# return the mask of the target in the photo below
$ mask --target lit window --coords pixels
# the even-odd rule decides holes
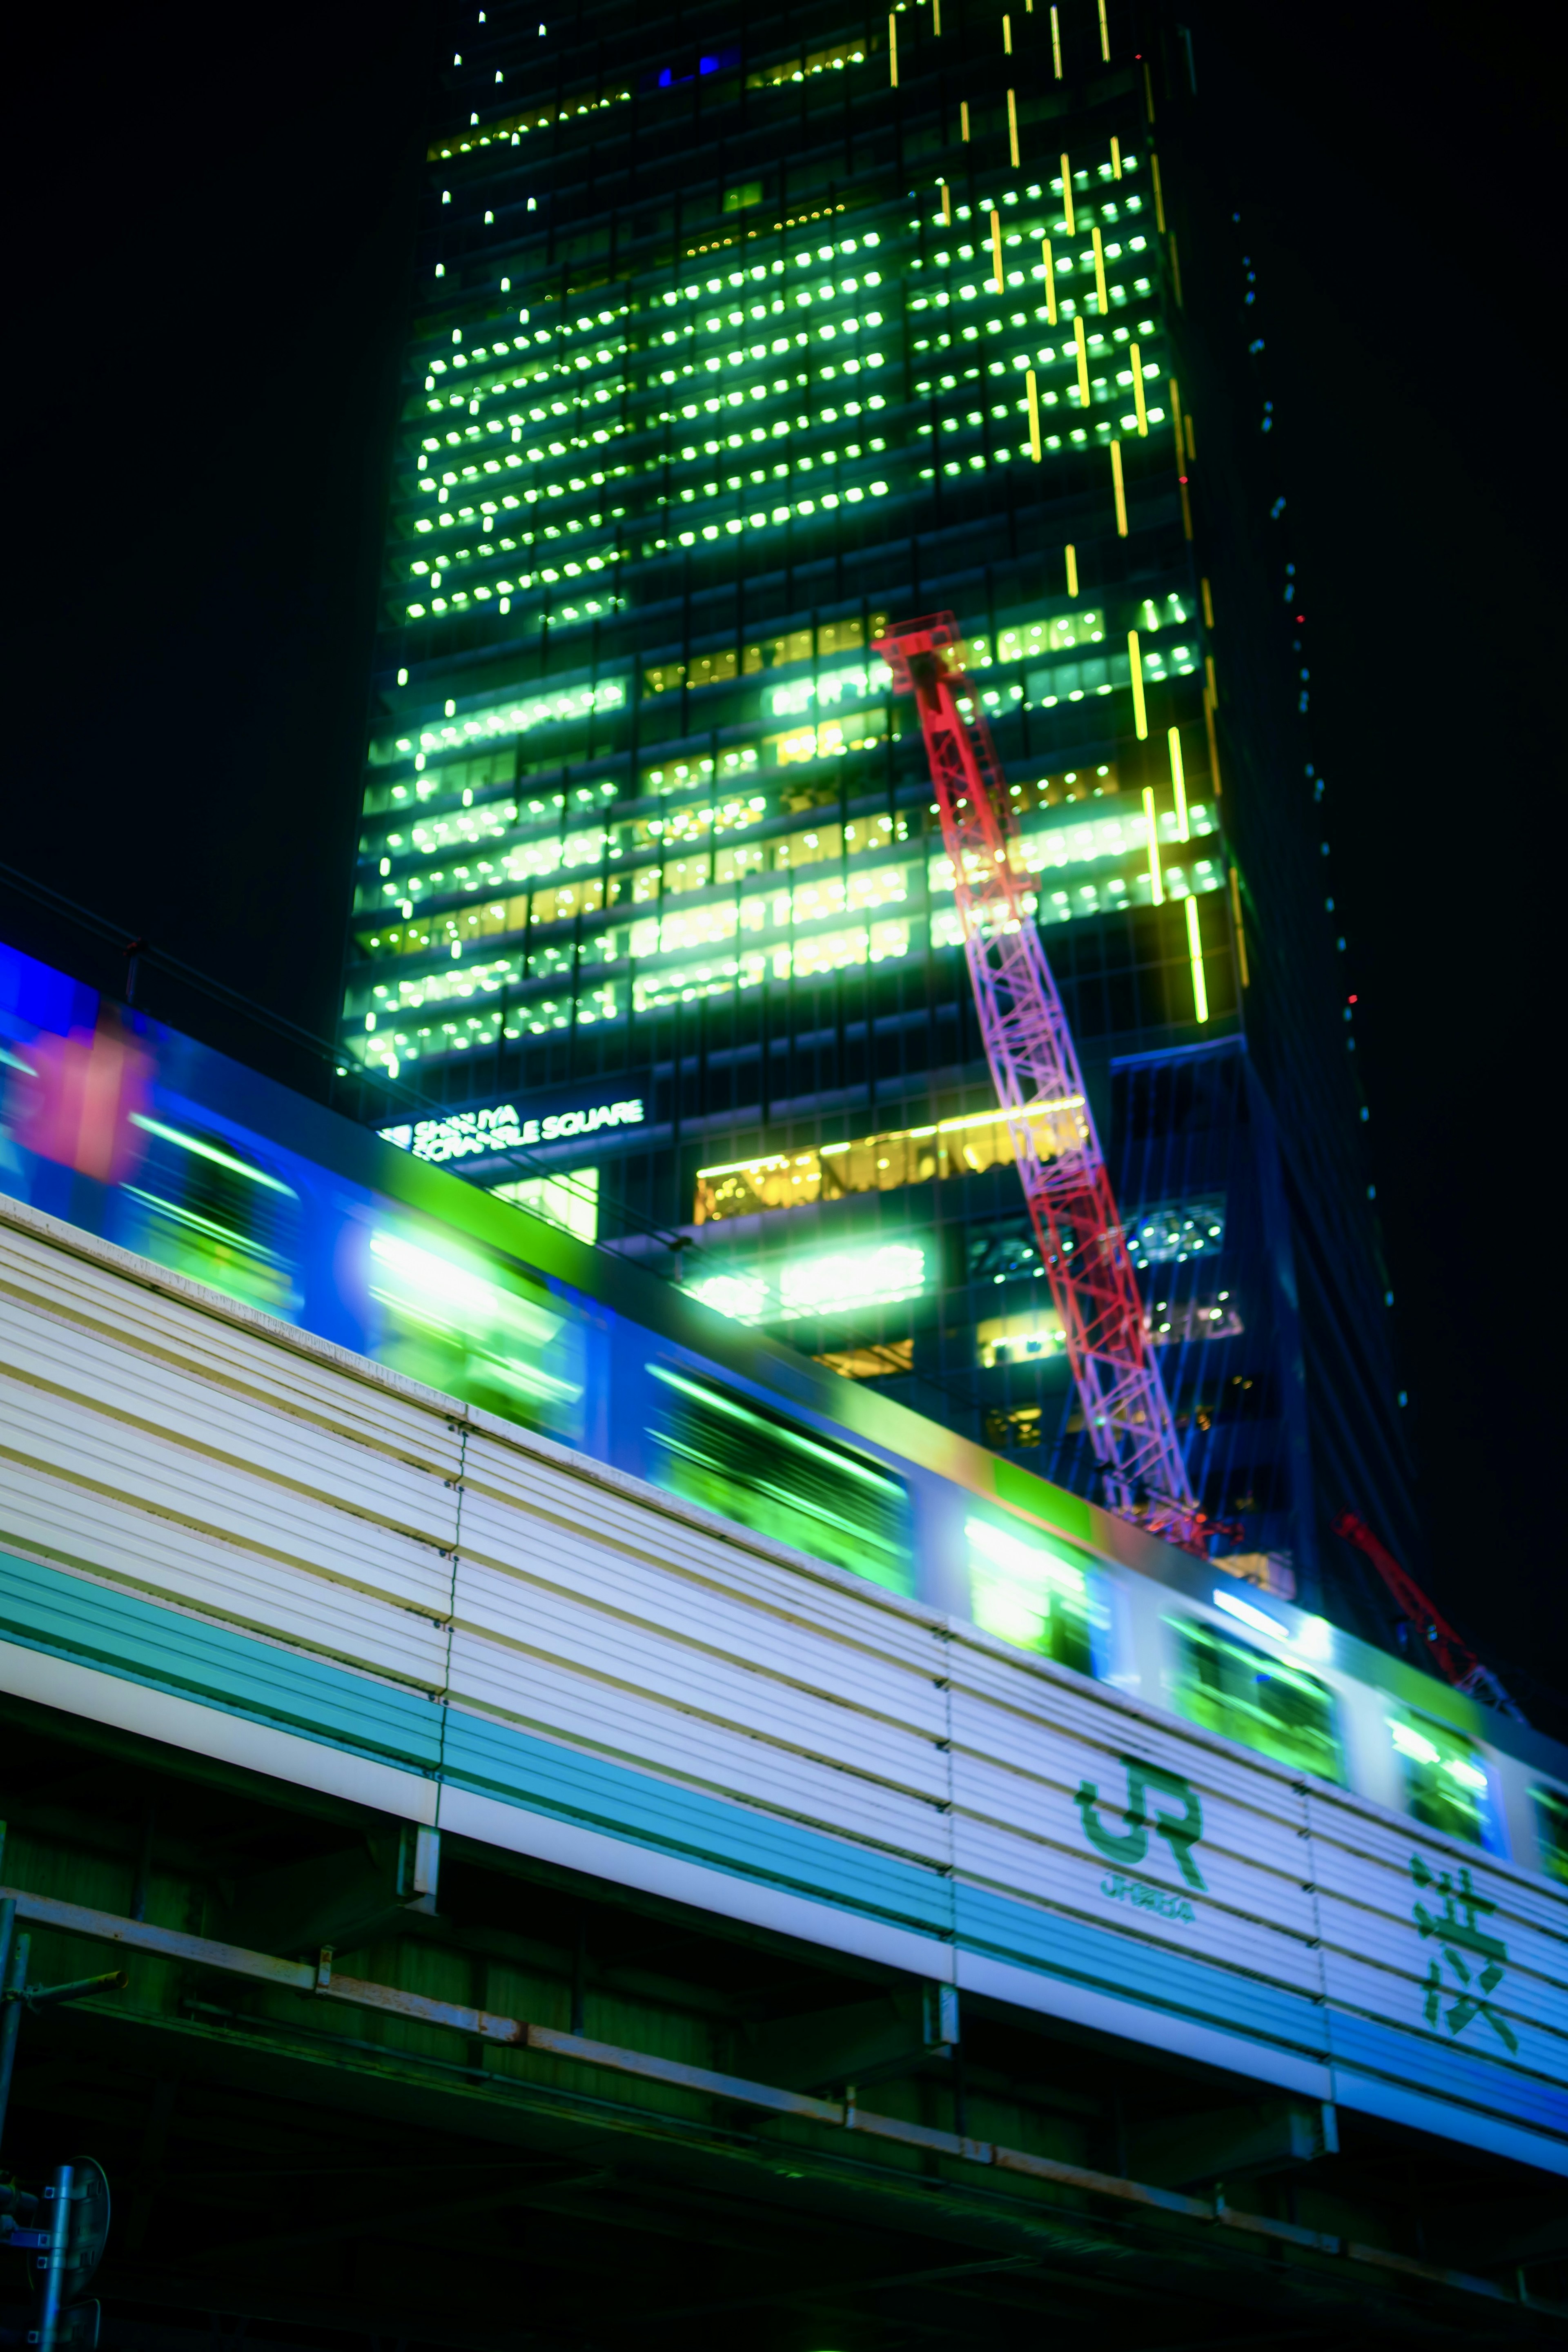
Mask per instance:
[[[1198,1725],[1233,1739],[1287,1766],[1335,1782],[1344,1778],[1332,1695],[1314,1679],[1280,1660],[1194,1620],[1168,1621],[1174,1653],[1173,1696],[1179,1711]]]
[[[1104,1673],[1108,1660],[1110,1617],[1089,1561],[1021,1522],[1003,1524],[978,1517],[968,1519],[965,1529],[971,1610],[976,1625],[999,1639],[1038,1653],[1084,1674]]]
[[[1407,1713],[1385,1718],[1402,1779],[1405,1806],[1414,1819],[1426,1826],[1495,1851],[1500,1844],[1489,1773],[1473,1743],[1434,1720]]]

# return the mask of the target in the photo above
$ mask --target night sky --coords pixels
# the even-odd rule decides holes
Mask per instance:
[[[1256,268],[1284,519],[1280,549],[1298,564],[1311,675],[1310,753],[1330,785],[1322,814],[1357,1006],[1358,1050],[1429,1546],[1417,1572],[1492,1662],[1568,1689],[1568,1612],[1562,1601],[1563,1343],[1548,1285],[1556,1218],[1545,1178],[1561,1075],[1563,534],[1558,345],[1562,56],[1533,47],[1534,20],[1434,5],[1266,9],[1219,0],[1193,13],[1199,104]],[[335,1017],[399,350],[407,315],[425,113],[447,43],[437,9],[411,0],[289,0],[247,16],[28,10],[12,37],[9,226],[12,498],[5,862],[320,1034]],[[99,940],[0,887],[0,935],[114,988],[124,967]],[[288,1078],[309,1074],[274,1041],[163,996],[158,1010]]]

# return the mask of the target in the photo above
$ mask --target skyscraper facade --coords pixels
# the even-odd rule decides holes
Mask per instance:
[[[1242,456],[1244,334],[1226,346],[1223,257],[1172,166],[1183,95],[1155,25],[1109,0],[1017,9],[933,0],[872,16],[582,5],[557,19],[463,0],[431,142],[391,507],[343,1025],[355,1058],[426,1098],[401,1139],[676,1275],[706,1301],[1070,1484],[1092,1483],[1057,1326],[981,1049],[921,735],[874,648],[887,624],[950,608],[1005,769],[1043,937],[1072,1021],[1196,1487],[1269,1576],[1312,1597],[1331,1564],[1326,1520],[1348,1503],[1410,1542],[1404,1465],[1331,933],[1310,866],[1310,808]],[[1202,321],[1187,309],[1194,281],[1219,289]]]

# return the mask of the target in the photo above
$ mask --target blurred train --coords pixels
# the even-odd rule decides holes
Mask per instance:
[[[1174,1550],[1032,1474],[717,1313],[670,1286],[142,1016],[114,1007],[49,967],[0,946],[0,1192],[436,1389],[531,1428],[831,1565],[976,1623],[994,1636],[1130,1692],[1317,1780],[1341,1786],[1558,1884],[1568,1884],[1568,1750],[1220,1567]]]

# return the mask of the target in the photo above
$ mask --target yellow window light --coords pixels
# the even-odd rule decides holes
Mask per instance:
[[[1002,19],[1003,38],[1005,54],[1010,56],[1013,52],[1010,14],[1004,13]]]
[[[1010,87],[1006,93],[1011,165],[1016,171],[1021,167],[1016,91]]]
[[[940,37],[942,30],[941,17],[941,0],[932,0],[933,27],[933,33]]]
[[[1205,656],[1205,670],[1207,691],[1212,705],[1216,709],[1218,704],[1217,678],[1214,656],[1210,653]]]
[[[1120,180],[1123,177],[1121,155],[1119,138],[1112,136],[1110,142],[1112,174],[1114,179]]]
[[[994,289],[999,295],[1005,290],[1005,279],[1002,247],[1002,233],[999,211],[993,207],[990,218],[990,226],[994,265]]]
[[[1100,231],[1097,226],[1090,231],[1094,260],[1097,303],[1101,316],[1108,314],[1110,306],[1105,275],[1103,247]]]
[[[1189,819],[1179,729],[1173,725],[1168,730],[1168,748],[1177,826],[1178,838],[1184,841],[1190,839]]]
[[[1184,434],[1187,459],[1190,467],[1195,467],[1195,444],[1192,412],[1189,408],[1184,415]]]
[[[1037,464],[1042,461],[1043,449],[1037,374],[1034,370],[1028,370],[1026,378],[1028,406],[1031,457]]]
[[[1151,127],[1156,120],[1152,90],[1152,75],[1149,64],[1145,59],[1143,66],[1143,77],[1146,108],[1146,118]]]
[[[1088,353],[1084,325],[1081,314],[1074,319],[1074,331],[1080,404],[1087,409],[1090,403],[1090,390],[1088,368]]]
[[[1142,795],[1148,849],[1148,865],[1152,904],[1157,907],[1164,902],[1164,892],[1161,869],[1154,794],[1152,787],[1145,787]]]
[[[1110,52],[1106,4],[1106,0],[1098,0],[1102,61],[1109,63],[1110,59]]]
[[[1142,667],[1139,633],[1135,630],[1130,630],[1127,638],[1136,736],[1142,740],[1147,739],[1148,728]]]
[[[1204,967],[1197,898],[1189,895],[1185,901],[1186,930],[1194,994],[1195,1021],[1201,1025],[1208,1021],[1209,1012]]]
[[[1214,698],[1206,683],[1204,691],[1204,708],[1210,761],[1210,772],[1212,789],[1216,799],[1222,793],[1222,785],[1218,756]]]
[[[1249,974],[1241,906],[1237,868],[1233,864],[1229,868],[1229,885],[1240,982],[1244,989],[1249,986]]]
[[[890,12],[888,18],[889,35],[890,86],[896,89],[899,86],[898,55],[896,16]]]
[[[1124,538],[1130,535],[1120,439],[1113,437],[1109,444],[1111,465],[1118,535]]]
[[[968,144],[971,136],[970,126],[969,107],[967,101],[960,101],[960,121],[961,141]]]
[[[1148,419],[1142,365],[1141,348],[1137,342],[1131,342],[1129,352],[1132,376],[1134,405],[1137,421],[1137,429],[1141,437],[1148,437]]]
[[[1162,235],[1166,233],[1166,226],[1163,198],[1163,189],[1157,154],[1151,150],[1150,161],[1156,215],[1157,228]],[[1152,110],[1151,99],[1151,121],[1152,119]]]
[[[1063,68],[1058,6],[1053,5],[1050,9],[1051,40],[1054,79],[1059,81],[1063,79]]]
[[[1079,593],[1076,546],[1069,542],[1065,549],[1065,561],[1068,593],[1070,598],[1076,600]]]
[[[1059,159],[1063,190],[1067,234],[1070,236],[1076,234],[1069,157],[1063,152]]]
[[[1215,627],[1214,611],[1210,582],[1206,575],[1200,582],[1202,604],[1205,625],[1211,630]]]
[[[944,181],[942,184],[942,209],[944,225],[951,226],[952,223],[952,215],[951,184]]]
[[[1045,275],[1046,303],[1047,322],[1054,327],[1058,324],[1058,312],[1054,265],[1050,236],[1045,234],[1041,239]]]

